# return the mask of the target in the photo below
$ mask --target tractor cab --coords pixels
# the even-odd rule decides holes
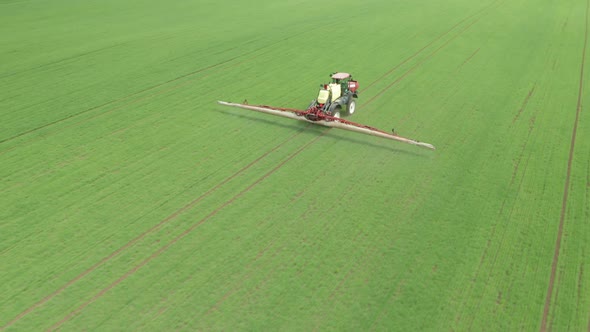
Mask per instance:
[[[341,87],[341,91],[346,92],[352,92],[357,98],[356,94],[356,92],[358,88],[358,82],[352,79],[352,75],[348,73],[338,72],[337,73],[333,73],[331,76],[333,85],[334,84],[339,84]]]
[[[322,84],[317,98],[312,102],[308,109],[314,108],[317,109],[326,115],[338,118],[340,117],[340,112],[344,111],[346,115],[351,115],[355,112],[356,103],[354,99],[358,97],[358,82],[353,79],[351,74],[342,72],[337,72],[330,75],[331,82],[327,84]]]

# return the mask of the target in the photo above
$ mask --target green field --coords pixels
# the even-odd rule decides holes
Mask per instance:
[[[234,330],[367,331],[529,330],[580,331],[590,329],[590,111],[588,36],[588,0],[495,0],[342,1],[204,0],[146,1],[0,0],[0,331],[54,330]],[[305,108],[332,71],[350,71],[361,85],[354,121],[434,144],[438,150],[431,151],[400,143],[217,105],[216,100]]]

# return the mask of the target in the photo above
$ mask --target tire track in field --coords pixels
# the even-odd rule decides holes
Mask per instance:
[[[244,306],[250,305],[249,299],[253,297],[256,293],[260,291],[262,287],[268,283],[271,277],[275,274],[277,270],[287,274],[283,267],[291,267],[296,260],[304,254],[300,251],[295,255],[290,255],[288,260],[281,260],[281,264],[268,272],[261,281],[251,288],[244,296],[248,298],[241,300]],[[320,208],[316,204],[308,207],[305,211],[300,214],[299,219],[303,220],[307,220],[307,214],[311,212],[320,212],[320,218],[324,223],[316,225],[317,229],[322,229],[319,233],[324,233],[329,234],[337,224],[329,218],[322,218],[322,216],[329,215],[337,206],[333,205],[328,208]],[[243,289],[242,285],[244,281],[240,281],[237,286],[220,298],[205,314],[205,316],[210,315],[213,311],[218,310],[221,305],[229,298],[236,293]],[[322,241],[318,240],[314,242],[308,243],[305,235],[307,229],[302,229],[296,235],[291,233],[291,238],[303,236],[305,243],[316,249],[310,253],[314,254],[322,251]],[[303,273],[305,269],[309,264],[309,260],[305,260],[303,264],[299,265],[295,272],[297,276],[294,280],[299,280],[299,276]],[[300,199],[306,191],[306,187],[290,202],[294,202]],[[348,192],[347,190],[336,197],[334,201],[340,201]],[[283,249],[283,248],[277,248],[271,257],[275,258]],[[327,172],[317,173],[316,179],[325,176]],[[274,316],[284,320],[287,318],[271,312]],[[306,286],[299,282],[293,285],[302,288]],[[257,268],[254,272],[270,266],[266,265]],[[276,305],[278,306],[284,301],[284,297]],[[277,241],[274,239],[273,244]]]
[[[475,57],[475,55],[479,52],[481,48],[478,48],[468,57],[457,67],[456,71],[458,71],[462,68]]]
[[[10,141],[17,138],[54,125],[79,116],[92,111],[103,108],[109,105],[119,102],[127,100],[142,93],[147,92],[177,81],[221,66],[243,57],[273,46],[279,43],[307,32],[307,31],[288,37],[282,39],[278,41],[243,54],[219,62],[176,77],[160,83],[151,86],[130,94],[90,108],[43,125],[4,139],[0,140],[0,144]],[[243,61],[228,67],[231,68],[244,63],[255,59],[272,51],[271,50],[258,54]],[[185,84],[183,84],[176,86],[179,87]],[[112,112],[111,111],[105,112],[107,113]],[[153,94],[158,95],[159,93]]]
[[[513,119],[512,123],[514,124],[518,119],[523,111],[526,107],[535,90],[536,86],[536,83],[535,83],[525,98],[515,117]]]
[[[65,290],[65,289],[84,277],[85,276],[95,270],[100,266],[119,254],[121,252],[132,245],[141,239],[135,239],[125,245],[112,254],[104,258],[98,263],[94,265],[89,269],[69,282],[53,293],[49,295],[29,308],[24,311],[4,326],[0,330],[3,330],[12,325],[37,308],[41,306]],[[134,96],[142,92],[152,90],[156,88],[173,82],[185,77],[187,77],[211,68],[216,67],[240,57],[240,55],[229,60],[201,69],[197,71],[182,75],[178,77],[143,90],[139,92],[134,93],[130,95],[107,103],[101,106],[95,107],[94,106],[93,110],[121,100],[127,99],[132,96]],[[328,133],[328,131],[324,131],[322,134],[312,140],[299,150],[297,150],[295,154],[298,154],[309,146],[316,142],[321,137]],[[149,98],[170,90],[175,89],[171,87],[171,89],[151,95],[149,95],[142,99],[142,98],[131,102],[122,106],[127,106],[130,104],[132,104],[144,99]],[[497,0],[487,7],[472,15],[460,22],[461,23],[479,13],[490,8]],[[268,47],[285,40],[294,37],[292,36],[284,39],[275,43],[271,44],[259,49],[248,53],[249,54],[253,53],[263,48]],[[469,28],[479,20],[479,19],[470,24],[467,28],[463,30],[457,35],[450,40],[454,39],[464,32],[465,30]],[[272,173],[277,169],[283,166],[287,161],[291,159],[295,155],[291,155],[288,159],[281,163],[278,168],[273,169]],[[449,41],[440,47],[433,53],[428,56],[428,58],[432,57],[433,55],[449,43]],[[281,145],[292,139],[301,133],[300,131],[299,133],[294,135],[285,142],[281,143]],[[215,187],[213,187],[217,189],[228,181],[224,181]],[[230,204],[226,204],[216,210],[217,211]],[[278,146],[271,151],[267,151],[266,155],[278,148]],[[256,56],[244,61],[248,61],[253,59],[260,55]],[[403,76],[402,79],[410,73],[406,72]],[[139,235],[143,238],[148,234],[143,234]],[[384,75],[377,80],[379,80],[383,78],[388,75]],[[390,84],[386,89],[390,88],[394,84]],[[54,124],[64,120],[59,120],[52,124]],[[377,95],[371,99],[373,100],[377,98]],[[177,88],[184,84],[181,84],[175,87]],[[6,141],[8,140],[2,140],[0,144]],[[394,67],[394,70],[400,66]],[[412,72],[416,66],[411,69]],[[401,79],[396,80],[398,83]],[[79,113],[75,116],[82,114],[83,113]],[[237,176],[237,174],[234,174],[233,177]],[[454,28],[448,31],[448,32],[452,31]],[[376,82],[374,82],[369,85],[372,85]],[[382,90],[379,94],[385,91]],[[247,166],[250,167],[254,164]],[[394,72],[391,69],[390,72]],[[109,289],[115,286],[115,285],[109,288]],[[84,308],[80,308],[81,311]],[[112,112],[113,110],[108,111]],[[74,117],[70,116],[69,118]],[[86,111],[82,111],[85,113]],[[429,43],[432,44],[433,42]]]
[[[475,307],[475,311],[470,318],[468,330],[473,330],[473,324],[476,320],[476,317],[479,312],[484,297],[490,283],[493,274],[490,272],[487,277],[483,289]],[[500,238],[500,242],[492,260],[489,271],[493,270],[498,259],[499,253],[505,242],[506,236],[508,232],[508,226],[506,226]],[[522,185],[526,176],[526,173],[531,155],[530,153],[525,162],[524,169],[516,190],[517,196],[514,200],[516,201],[521,191]],[[480,260],[480,264],[475,278],[476,280],[481,272],[481,267],[486,256],[492,240],[488,239],[488,243],[484,255]],[[512,218],[514,210],[514,204],[510,209],[506,218],[507,225]],[[504,198],[499,215],[502,215],[505,208],[508,198]],[[496,229],[495,226],[492,232],[495,233]],[[473,286],[471,286],[469,290],[473,291]]]
[[[559,258],[561,244],[562,240],[564,224],[569,195],[569,190],[574,152],[576,140],[577,129],[582,106],[582,101],[584,74],[584,68],[585,64],[588,35],[589,9],[590,5],[590,0],[586,0],[586,6],[585,21],[584,40],[580,70],[579,89],[575,117],[572,132],[565,182],[560,216],[554,253],[549,281],[541,323],[540,331],[547,331],[548,328],[547,323],[555,281]]]
[[[466,290],[468,296],[464,296],[464,299],[473,298],[474,281],[479,279],[484,261],[488,255],[491,247],[492,240],[496,235],[498,226],[497,224],[492,227],[491,234],[487,241],[486,246],[481,257],[472,282]],[[539,111],[538,109],[533,112],[529,122],[529,131],[522,149],[518,156],[510,181],[510,187],[514,184],[527,146],[531,136],[531,132],[534,128],[535,120]],[[475,307],[475,314],[471,314],[468,329],[471,330],[476,318],[476,315],[479,311],[484,297],[490,283],[491,274],[488,274],[480,296]],[[513,126],[526,108],[530,100],[536,91],[537,83],[535,82],[523,100],[521,105],[511,123]],[[491,267],[487,270],[491,270],[494,268],[498,258],[499,252],[503,246],[508,229],[504,229],[500,236],[500,243],[491,260]],[[522,184],[528,165],[529,160],[531,156],[529,155],[526,159],[522,176],[518,182],[515,200],[517,199],[521,190]],[[455,321],[455,325],[461,321],[466,301],[461,303]],[[506,208],[509,198],[505,196],[497,216],[501,218]],[[505,222],[508,223],[512,217],[514,207],[511,207]],[[504,293],[510,294],[511,285]],[[500,292],[497,302],[501,301],[502,292]]]
[[[274,247],[276,243],[276,239],[273,239],[270,244],[269,244],[259,252],[255,259],[250,262],[246,267],[246,269],[250,269],[245,275],[241,276],[236,285],[226,292],[211,306],[207,310],[204,314],[205,318],[214,312],[218,310],[221,305],[229,298],[234,294],[242,290],[244,282],[250,279],[252,275],[254,275],[261,270],[262,267],[253,268],[254,263],[255,263],[263,256],[267,253],[270,248]],[[266,283],[272,274],[276,272],[276,269],[271,269],[270,274],[269,272],[263,282]],[[283,249],[279,248],[273,256],[273,258]],[[198,320],[202,318],[197,318]]]
[[[4,73],[0,76],[0,80],[9,77],[13,76],[38,69],[57,64],[71,60],[86,56],[91,54],[98,53],[102,51],[120,46],[125,44],[128,42],[120,42],[122,43],[117,43],[113,45],[102,47],[97,49],[76,54],[72,56],[66,57],[46,63],[30,68],[10,73]]]
[[[180,240],[191,232],[200,225],[247,192],[267,177],[286,164],[290,160],[298,154],[317,141],[330,131],[326,129],[324,132],[300,148],[277,166],[257,180],[248,187],[227,201],[211,213],[190,228],[186,230],[166,245],[154,253],[107,287],[99,292],[90,300],[86,302],[73,311],[57,323],[52,326],[49,330],[54,330],[58,328],[99,298],[107,292],[122,282],[142,267],[168,249],[172,245]],[[57,291],[60,293],[66,288],[94,270],[136,242],[134,238],[133,243],[129,243],[112,254],[91,267],[92,271],[87,271]],[[45,298],[39,306],[45,303],[58,294],[57,292],[54,294],[50,294],[51,298]],[[221,301],[222,302],[231,295],[234,291],[225,294]],[[17,318],[19,319],[23,317],[38,306],[36,304],[34,308],[29,308],[31,310]],[[289,140],[300,134],[302,131],[292,136]],[[8,324],[13,325],[16,321],[16,319]],[[216,189],[224,183],[216,185]],[[146,233],[139,236],[145,237]],[[9,326],[7,324],[3,329]],[[232,177],[239,175],[235,174]],[[155,229],[158,225],[153,227]],[[270,151],[265,154],[269,154]]]
[[[451,42],[468,30],[484,16],[480,16],[482,17],[477,18],[460,31],[455,35],[440,46],[427,56],[422,59],[402,75],[395,80],[384,88],[371,98],[364,105],[365,107],[373,102],[385,92],[398,83],[411,73],[418,68],[425,62],[431,58],[444,48]]]
[[[161,223],[148,230],[126,244],[85,271],[52,293],[22,312],[0,329],[1,331],[13,325],[21,319],[39,307],[43,305],[61,293],[67,288],[95,270],[102,265],[109,261],[120,253],[146,236],[160,228],[163,223]],[[137,102],[177,88],[183,84],[182,84],[167,90],[157,92],[157,93],[133,101],[119,107],[123,107]],[[301,133],[300,132],[290,137],[287,141],[285,141],[271,150],[266,152],[264,156],[277,149],[281,145],[292,139]],[[222,186],[224,184],[230,180],[226,179],[214,187],[215,190]],[[173,80],[159,84],[158,86],[161,86],[170,82],[182,78],[180,77]],[[319,137],[323,136],[328,132],[326,131],[311,142],[312,143],[316,141]],[[176,217],[180,212],[176,211],[173,215]],[[237,173],[231,176],[231,179],[239,174]],[[260,161],[264,157],[260,157],[256,162]],[[247,166],[248,168],[254,165],[253,163]],[[214,190],[211,190],[206,193],[212,193]],[[189,207],[180,209],[183,211]],[[204,197],[196,199],[199,201]],[[168,221],[174,219],[169,217]],[[246,170],[241,170],[238,172],[245,171]],[[306,147],[312,144],[307,144]],[[0,141],[1,144],[4,141]],[[112,112],[113,110],[107,111]],[[183,76],[188,76],[188,74]]]
[[[308,147],[318,140],[328,132],[326,129],[325,131],[290,155],[272,169],[256,180],[246,188],[235,195],[220,206],[179,235],[138,264],[128,271],[122,276],[108,286],[103,289],[96,294],[89,300],[85,302],[49,328],[52,331],[59,328],[84,309],[101,297],[110,290],[125,280],[151,261],[159,256],[174,244],[181,240],[189,234],[195,229],[214,216],[226,207],[248,192],[257,185],[263,181]]]
[[[62,128],[42,137],[38,137],[35,139],[27,141],[26,143],[31,143],[45,138],[51,134],[59,133],[68,128],[74,127],[99,117],[104,116],[128,106],[133,105],[139,102],[145,101],[161,95],[168,92],[174,91],[193,82],[192,80],[188,80],[166,89],[160,90],[152,94],[140,97],[136,99],[130,100],[109,110],[105,111]],[[40,129],[62,122],[93,110],[99,109],[105,106],[130,98],[125,97],[123,98],[109,102],[93,108],[57,121],[52,122],[51,124],[45,125],[34,130]],[[252,60],[271,51],[267,51],[227,67],[226,69],[232,68]],[[17,145],[13,147],[0,152],[0,156],[21,146],[23,145]],[[145,89],[131,95],[129,96],[134,96],[150,90],[155,89],[155,87],[151,88]],[[164,83],[158,84],[159,87],[180,79],[178,78]],[[213,72],[202,77],[205,78],[213,74]],[[13,137],[13,139],[23,135],[18,135]],[[1,144],[7,140],[0,141]]]
[[[379,255],[379,250],[384,248],[376,246],[367,246],[360,258],[348,265],[349,269],[348,271],[332,290],[328,299],[334,304],[344,292],[343,288],[346,284],[354,275],[360,271],[364,271],[368,268],[370,263],[375,263],[369,259]],[[406,286],[407,280],[402,278],[399,273],[394,276],[400,279],[394,292],[388,293],[374,318],[367,330],[373,331],[377,328],[376,326],[382,319],[390,305],[389,304],[402,294]],[[404,203],[402,205],[416,210],[420,204],[416,200],[416,195],[431,185],[431,177],[425,177],[412,191],[406,192],[408,193],[399,199]],[[381,233],[382,236],[377,238],[374,242],[381,242],[381,239],[387,238],[392,247],[399,239],[399,234],[394,235]],[[354,238],[351,245],[356,248],[360,237],[367,236],[362,229]],[[400,221],[395,227],[399,227],[407,224],[411,218],[400,218]],[[334,308],[333,304],[320,315],[324,317],[328,316],[328,310]],[[320,323],[318,323],[313,330],[318,331],[322,330]],[[368,283],[368,276],[365,282]],[[409,216],[413,212],[408,212]],[[351,193],[348,190],[346,194]]]
[[[539,110],[537,109],[531,116],[527,135],[514,166],[510,181],[509,186],[513,185],[519,170],[533,131],[536,117]],[[477,268],[473,280],[477,280],[482,272],[482,268],[485,260],[490,250],[492,244],[492,240],[496,235],[499,222],[493,226]],[[523,173],[517,184],[515,200],[519,197],[531,156],[530,153],[524,162]],[[495,253],[489,270],[493,269],[496,263],[501,246],[502,248],[507,231],[506,227],[500,236],[500,242],[498,249]],[[483,298],[489,284],[491,274],[489,274],[485,283],[482,295],[479,299],[476,306],[475,312],[478,312]],[[502,218],[509,199],[507,195],[503,200],[498,214],[498,218]],[[518,114],[522,113],[533,93],[529,92],[525,98],[525,101],[518,110]],[[466,289],[469,295],[463,298],[468,299],[473,297],[474,282]],[[455,319],[455,323],[461,322],[465,301],[459,311]],[[506,224],[510,221],[514,210],[514,206],[512,206],[506,218]],[[468,330],[471,329],[475,319],[475,314],[472,314]],[[535,84],[530,91],[533,91]]]
[[[583,261],[581,265],[580,263],[580,268],[578,272],[578,284],[576,288],[577,293],[578,297],[576,299],[576,311],[577,313],[580,307],[580,300],[583,296],[582,291],[582,285],[584,282],[584,263]]]
[[[155,89],[159,87],[213,68],[217,67],[246,55],[251,54],[297,36],[313,30],[313,29],[308,30],[283,39],[245,54],[237,56],[210,66],[191,72],[141,90],[131,94],[108,102],[71,115],[44,125],[26,131],[5,139],[0,140],[0,144],[10,141],[17,138],[56,124],[89,112],[94,110],[99,109],[114,103],[125,100],[142,93]],[[415,53],[393,68],[373,82],[362,91],[367,89],[379,81],[387,76],[405,63],[418,55],[425,49],[449,33],[462,23],[492,6],[494,2],[487,7],[467,17],[459,22]],[[121,106],[112,110],[105,112],[107,113],[149,98],[161,94],[161,92],[140,99]],[[254,56],[242,62],[247,62],[261,55],[268,53],[268,52]],[[179,84],[176,88],[183,86],[185,84]],[[0,152],[0,155],[11,150]],[[375,99],[374,96],[369,102]],[[83,121],[75,124],[84,122]]]
[[[27,309],[20,314],[3,327],[2,330],[12,325],[37,308],[41,306],[65,290],[65,289],[95,270],[100,266],[113,258],[126,249],[134,244],[142,238],[146,236],[150,233],[157,230],[158,227],[161,223],[142,234],[100,261],[87,270],[70,281],[59,289]],[[99,108],[118,101],[124,100],[143,92],[148,91],[183,78],[211,68],[207,67],[198,71],[180,76],[176,78],[140,91],[124,97],[93,108],[91,110]],[[163,90],[151,95],[141,98],[135,100],[111,110],[106,113],[108,113],[121,108],[172,90],[185,84],[180,84],[167,90]],[[216,189],[230,180],[226,179],[213,188]],[[220,63],[210,66],[212,68],[234,59],[230,59]],[[278,146],[264,154],[264,156],[277,149],[280,146]],[[231,176],[231,179],[239,174],[237,173]],[[377,80],[383,79],[387,75],[384,75]],[[289,140],[293,139],[296,135],[295,135],[288,139]],[[206,193],[211,193],[215,190],[211,190]],[[64,120],[60,120],[53,123],[54,124]],[[262,159],[262,157],[256,160],[256,162]],[[398,68],[400,65],[394,67],[394,69]],[[83,111],[83,113],[90,111],[89,109],[88,111]],[[4,139],[0,144],[6,141]],[[376,81],[370,84],[373,85]],[[281,145],[287,142],[286,140]],[[248,168],[253,165],[248,165]],[[182,208],[183,211],[187,209]],[[464,20],[459,23],[465,22]],[[428,44],[434,43],[434,41]],[[102,115],[102,113],[96,116]],[[452,29],[448,31],[449,33]],[[404,62],[408,60],[407,58]],[[323,133],[320,137],[324,135]]]
[[[233,294],[241,289],[243,283],[251,277],[256,272],[260,271],[263,266],[254,267],[255,264],[273,248],[276,247],[277,242],[277,238],[273,237],[270,241],[259,249],[255,257],[248,263],[244,269],[246,271],[245,275],[233,284],[237,284],[237,286],[233,287],[222,296],[205,312],[205,316],[216,310],[223,302]],[[273,219],[279,212],[275,212],[269,216],[264,218],[264,220],[256,225],[256,227],[260,227]],[[169,308],[165,306],[161,308],[159,312],[154,316],[150,318],[153,320],[159,316]],[[167,302],[177,291],[173,291],[165,296],[165,300],[160,302]],[[182,283],[181,288],[188,283],[191,277],[187,277]],[[277,270],[274,270],[265,277],[264,282],[268,281],[269,277]],[[302,196],[297,196],[290,202],[293,203],[300,199]],[[177,300],[168,305],[176,305],[182,300]],[[276,256],[278,252],[274,252],[272,257]],[[145,327],[146,323],[145,322],[141,325]],[[260,286],[256,286],[257,290]],[[278,249],[279,252],[282,249]]]
[[[239,55],[217,63],[176,77],[161,83],[156,84],[133,93],[90,108],[67,116],[65,117],[40,126],[32,129],[30,129],[16,135],[0,140],[0,144],[7,142],[26,135],[40,130],[60,123],[98,109],[100,109],[112,104],[130,99],[142,93],[150,91],[171,83],[175,82],[184,78],[189,77],[208,70],[213,69],[242,57],[243,55]],[[249,61],[266,53],[262,53],[246,60],[243,62]],[[144,97],[145,99],[159,94],[158,93]],[[246,54],[250,54],[259,51],[256,50]],[[124,104],[119,107],[126,106],[130,104]],[[176,86],[178,88],[184,84]],[[105,113],[110,113],[112,110]],[[134,102],[129,103],[133,104]]]
[[[128,130],[144,125],[149,121],[153,119],[157,114],[150,114],[134,122],[129,126],[114,130],[107,134],[98,138],[99,139],[103,139],[109,137],[115,137],[123,133]],[[28,183],[35,183],[37,180],[55,172],[55,169],[48,169],[43,172],[27,178]],[[7,186],[3,188],[0,188],[0,194],[9,192],[19,187],[25,186],[26,182],[19,181],[15,183],[11,186]],[[74,160],[78,160],[79,156],[62,159],[58,167],[59,168],[65,167],[65,166],[70,164]],[[126,164],[125,163],[125,167],[136,164],[143,159],[137,159]],[[151,151],[143,156],[146,157],[151,155],[162,150],[158,151]],[[11,174],[12,175],[17,174],[24,169],[19,169],[18,171]],[[0,251],[0,255],[4,254]]]
[[[359,258],[346,267],[350,267],[347,272],[340,280],[332,290],[328,298],[331,303],[326,306],[328,306],[321,315],[325,317],[330,314],[329,310],[335,308],[336,302],[338,299],[344,292],[343,288],[346,284],[354,275],[360,271],[364,271],[372,261],[368,257],[375,257],[378,253],[379,246],[367,246],[360,258]],[[354,238],[352,242],[353,246],[357,244],[360,237],[367,235],[361,230]],[[314,328],[314,331],[322,331],[321,325],[325,322],[318,322]],[[365,281],[366,284],[368,277]]]
[[[266,266],[261,266],[254,270],[249,272],[245,277],[241,279],[236,283],[237,285],[227,292],[221,297],[206,311],[204,315],[207,316],[218,309],[226,300],[236,293],[243,289],[243,283],[255,272],[259,271]],[[284,266],[291,266],[290,262],[296,261],[303,254],[299,252],[295,255],[290,255],[288,260],[283,259],[282,262]],[[330,233],[331,225],[334,225],[333,219],[327,218],[323,218],[324,222],[320,225],[324,226],[325,233]],[[319,210],[322,216],[325,215],[329,215],[338,206],[332,205],[328,208]],[[271,244],[261,251],[254,261],[249,265],[251,265],[262,256],[262,254],[275,244],[276,239],[273,239]],[[317,207],[314,205],[310,207],[299,216],[299,219],[307,219],[305,217],[310,210],[317,210]],[[261,283],[264,284],[268,282],[268,280],[277,269],[273,269],[267,275]],[[343,192],[335,198],[335,201],[339,201],[349,192]],[[291,203],[291,204],[300,199],[307,188],[307,186]],[[254,291],[248,292],[248,296],[253,296],[256,291],[260,289],[260,283],[259,283]],[[314,178],[320,178],[326,176],[326,172],[320,173]],[[307,261],[300,267],[301,271],[305,268]],[[291,234],[290,238],[294,238],[294,234]],[[309,184],[313,186],[313,181]],[[281,248],[276,250],[279,251],[283,249]],[[302,234],[301,232],[297,234],[298,235]],[[319,252],[319,249],[314,252]],[[305,230],[301,231],[305,233]],[[273,256],[276,256],[276,252]]]
[[[139,165],[149,163],[148,158],[158,155],[164,158],[167,154],[163,154],[166,149],[161,149],[149,151],[140,158],[127,163],[119,165],[116,169],[117,172],[122,169],[132,167],[139,164]],[[132,225],[163,206],[173,198],[186,192],[193,188],[193,185],[186,187],[175,196],[170,197],[154,202],[153,208],[140,215],[139,217],[131,219],[130,225]],[[4,255],[19,243],[27,240],[35,235],[35,232],[28,234],[4,249],[0,251],[0,256]],[[101,139],[107,137],[123,130],[126,130],[142,124],[140,123],[150,117],[149,116],[131,124],[131,127],[127,127],[122,129],[118,129],[100,138]],[[115,191],[111,191],[102,197],[98,197],[90,202],[97,203],[116,193]],[[23,183],[16,183],[16,184],[3,190],[0,190],[0,194],[4,191],[8,192],[12,189],[23,185]],[[53,171],[48,171],[34,177],[30,182],[34,183],[36,179],[46,175]],[[124,180],[128,180],[128,178],[118,178],[110,184],[118,183]],[[82,184],[72,189],[73,191],[77,191],[87,184]],[[136,171],[142,171],[146,167],[141,167]],[[157,171],[156,170],[152,170],[150,174]],[[103,172],[102,176],[106,176]],[[73,157],[77,159],[79,157]]]
[[[207,220],[212,217],[224,208],[232,203],[238,198],[250,190],[267,177],[286,164],[290,160],[309,146],[316,142],[320,138],[329,132],[329,130],[325,130],[324,132],[309,142],[285,159],[277,166],[257,180],[251,185],[218,208],[197,223],[192,226],[176,238],[141,263],[133,269],[133,272],[130,271],[107,288],[108,290],[103,289],[104,292],[99,292],[100,296],[95,296],[90,302],[82,306],[85,307],[121,282],[150,261],[158,256],[170,246],[178,241]],[[274,241],[259,253],[255,260],[258,260],[268,249],[274,245]],[[239,289],[235,289],[234,291],[229,292],[222,298],[221,303]],[[303,129],[291,137],[290,140],[301,133],[306,129]],[[253,166],[254,162],[247,167]],[[119,250],[121,251],[125,248],[121,248]],[[218,184],[218,188],[222,184]],[[232,177],[239,175],[235,174]],[[281,144],[287,143],[285,141]],[[81,307],[80,311],[84,309]],[[258,158],[262,160],[262,157]],[[100,264],[99,262],[96,267]],[[209,312],[213,309],[212,307]],[[267,155],[270,151],[266,153]],[[228,180],[223,182],[230,181]]]
[[[476,16],[490,8],[493,4],[500,0],[496,0],[491,3],[487,6],[472,14],[463,19],[454,25],[449,29],[441,34],[436,38],[411,55],[400,63],[392,68],[366,87],[358,92],[364,92],[369,89],[377,83],[392,73],[397,69],[409,61],[413,59],[421,53],[426,49],[447,35],[456,28],[466,21]]]
[[[402,294],[406,288],[409,279],[404,277],[403,273],[399,273],[394,276],[398,279],[398,282],[395,291],[390,291],[383,299],[380,306],[367,330],[372,331],[377,330],[379,325],[386,315],[387,311],[390,310],[390,303],[394,303]],[[420,204],[415,202],[414,201],[414,195],[407,195],[403,200],[414,206],[414,210],[419,209]],[[421,188],[416,188],[417,192],[430,185],[431,179],[429,178],[421,183]],[[422,262],[419,257],[415,257],[412,266],[421,264]],[[390,241],[397,241],[400,237],[393,237]],[[410,221],[408,221],[402,224],[406,224]]]
[[[130,94],[90,108],[54,121],[49,123],[26,131],[5,139],[0,140],[0,144],[7,142],[22,136],[26,135],[62,122],[67,120],[121,101],[131,98],[141,93],[153,90],[157,88],[174,82],[220,66],[245,56],[250,55],[268,48],[270,48],[285,41],[302,35],[308,33],[317,29],[317,27],[313,27],[306,30],[294,34],[248,52],[230,58],[206,67],[201,68],[191,72],[183,74],[171,79]],[[252,60],[260,56],[271,52],[273,49],[254,56],[243,61],[239,64]],[[233,46],[230,50],[235,48]]]
[[[393,301],[394,301],[401,295],[405,288],[408,281],[405,279],[401,279],[398,283],[395,291],[391,292],[391,295],[387,297],[385,304],[381,307],[374,321],[372,321],[370,326],[368,330],[371,331],[376,331],[378,325],[383,319],[386,314],[387,310],[387,305]]]
[[[211,307],[205,312],[205,316],[216,310],[218,306],[222,304],[225,299],[229,298],[232,294],[240,290],[244,282],[250,278],[255,272],[260,271],[263,266],[255,267],[253,265],[257,262],[271,250],[269,249],[276,247],[277,242],[277,238],[274,237],[258,251],[256,255],[244,269],[248,272],[236,282],[237,286],[228,291]],[[274,218],[281,211],[278,211],[264,218],[264,220],[257,224],[256,227],[260,227],[266,224]],[[166,295],[165,299],[156,307],[160,307],[162,303],[168,302],[168,301],[176,292],[175,290]],[[151,317],[152,320],[159,316],[169,308],[164,305],[155,316]],[[191,277],[188,277],[183,281],[181,286],[177,287],[178,289],[187,284]],[[298,195],[289,202],[292,204],[300,199],[302,195]],[[182,300],[177,300],[168,305],[178,305],[176,304]],[[268,281],[269,276],[268,274],[264,281]],[[275,257],[277,253],[275,252],[271,257]],[[141,325],[145,327],[146,323],[145,322]],[[271,275],[276,271],[271,271],[270,275]]]
[[[245,166],[210,189],[206,192],[173,213],[156,225],[142,233],[89,268],[71,280],[55,291],[22,312],[10,321],[4,326],[0,330],[3,330],[13,325],[21,319],[36,309],[40,307],[61,293],[67,288],[80,280],[130,247],[152,233],[156,232],[169,222],[173,220],[181,214],[193,207],[199,202],[239,175],[243,173],[266,157],[271,153],[275,151],[301,134],[308,127],[304,127],[299,131],[261,155],[256,159]]]
[[[157,257],[161,251],[158,251],[159,253],[150,257],[138,265],[136,269],[132,269],[133,272],[129,273],[130,271],[120,278],[114,283],[102,291],[90,301],[84,304],[57,324],[57,328],[71,318],[71,316],[82,310],[91,303],[95,301],[106,292],[114,287],[136,271],[148,262]],[[480,17],[469,25],[448,41],[438,48],[424,60],[420,62],[409,70],[400,78],[393,83],[399,82],[420,65],[437,53],[439,51],[445,47],[453,40],[462,34],[481,19]],[[274,172],[295,156],[316,142],[323,136],[330,131],[327,130],[299,149],[293,154],[268,173],[263,176],[265,178],[269,175]],[[198,225],[208,219],[235,200],[244,194],[245,192],[243,191],[221,206],[216,209],[213,214],[209,215],[199,222]],[[172,244],[189,233],[184,233],[171,243],[165,246],[166,249]],[[245,190],[248,191],[257,184],[263,180],[263,178],[260,179]],[[473,16],[482,12],[484,10],[481,10],[460,22],[461,23]],[[495,2],[483,9],[489,9]],[[390,84],[385,90],[390,88],[394,84]],[[382,94],[384,91],[383,89],[378,95]],[[379,96],[376,96],[371,99],[374,100]],[[385,75],[378,79],[383,79],[386,75]],[[400,67],[398,66],[394,67],[395,68]]]

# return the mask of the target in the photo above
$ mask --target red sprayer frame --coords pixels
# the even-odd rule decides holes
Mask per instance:
[[[274,107],[263,105],[250,105],[218,101],[219,104],[227,106],[241,108],[302,121],[304,121],[329,127],[337,128],[393,140],[426,148],[434,150],[435,148],[432,144],[421,142],[411,139],[399,136],[394,133],[389,133],[376,128],[360,124],[340,118],[329,116],[323,113],[319,107],[313,106],[304,111],[290,108]]]

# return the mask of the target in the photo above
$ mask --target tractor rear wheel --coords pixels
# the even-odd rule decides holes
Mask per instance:
[[[347,115],[353,115],[356,109],[356,102],[351,96],[351,98],[348,104],[347,111]]]

